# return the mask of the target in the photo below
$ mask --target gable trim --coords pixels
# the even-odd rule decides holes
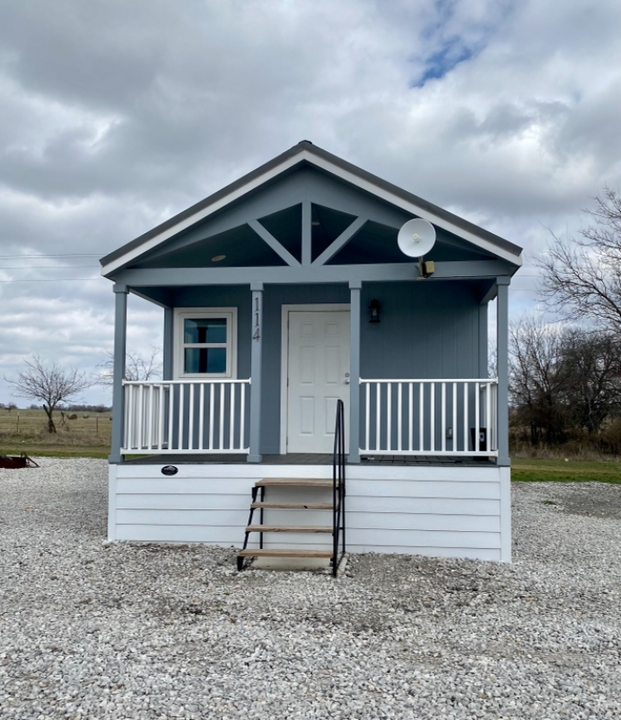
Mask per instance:
[[[451,213],[429,203],[307,142],[303,142],[235,182],[102,259],[101,274],[107,276],[184,230],[201,221],[297,165],[305,162],[338,178],[390,204],[428,221],[517,266],[522,264],[519,247]]]

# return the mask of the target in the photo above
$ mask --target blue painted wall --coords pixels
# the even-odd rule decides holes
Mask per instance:
[[[462,282],[415,281],[407,283],[367,283],[362,288],[361,372],[362,378],[479,378],[484,362],[479,334],[481,321],[479,304],[480,290],[478,282]],[[349,288],[344,284],[296,286],[285,285],[266,286],[264,294],[262,443],[261,452],[265,454],[278,453],[280,449],[281,316],[283,304],[349,303]],[[250,377],[251,295],[247,286],[220,287],[183,289],[176,292],[173,297],[175,307],[238,307],[238,378]],[[380,324],[368,323],[368,306],[373,298],[378,299],[382,307]]]

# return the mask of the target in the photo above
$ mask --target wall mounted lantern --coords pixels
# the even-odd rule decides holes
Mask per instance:
[[[369,322],[372,323],[381,323],[380,315],[381,309],[381,304],[377,299],[373,299],[368,307],[370,311],[370,315]]]

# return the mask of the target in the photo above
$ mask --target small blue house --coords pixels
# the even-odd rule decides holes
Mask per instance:
[[[102,274],[113,281],[116,303],[113,435],[110,468],[109,539],[246,546],[246,554],[326,553],[338,534],[330,519],[336,497],[332,482],[336,408],[340,399],[344,406],[346,509],[340,508],[341,541],[345,531],[349,552],[398,552],[510,561],[511,542],[507,380],[508,284],[521,263],[521,248],[305,141],[102,259]],[[127,296],[130,291],[164,308],[164,380],[125,382]],[[401,251],[399,230],[417,217],[432,224],[437,241],[422,259]],[[488,373],[488,302],[497,298],[497,379]],[[251,506],[260,522],[247,521]]]

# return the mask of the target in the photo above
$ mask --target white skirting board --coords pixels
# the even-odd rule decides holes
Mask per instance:
[[[351,552],[405,553],[511,562],[510,467],[407,466],[349,465],[347,471],[346,524],[347,550]],[[164,464],[122,464],[109,466],[109,540],[172,543],[199,543],[240,547],[243,542],[252,489],[256,480],[263,478],[331,478],[332,468],[328,466],[213,464],[177,464],[178,474],[168,477],[161,473]],[[268,510],[264,521],[276,524],[331,525],[331,511]],[[287,534],[265,534],[265,546],[322,548],[331,546],[331,536]],[[268,487],[269,497],[293,500],[307,491],[295,487],[289,491]],[[332,490],[313,490],[315,500],[329,500]]]

